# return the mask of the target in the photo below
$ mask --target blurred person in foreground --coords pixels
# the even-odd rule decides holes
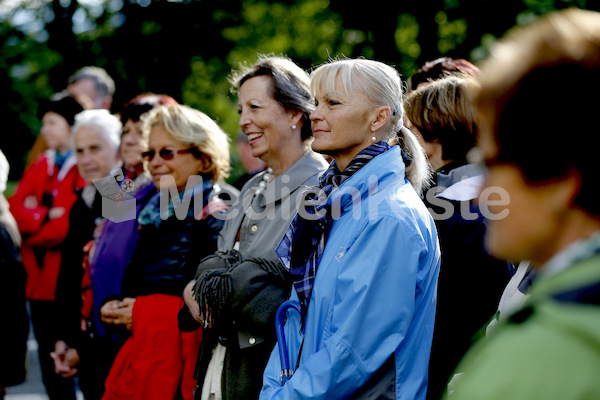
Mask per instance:
[[[139,235],[135,249],[123,275],[120,299],[109,300],[99,309],[103,323],[125,326],[132,333],[117,355],[105,384],[104,400],[117,399],[192,399],[195,382],[194,375],[198,351],[202,338],[202,330],[183,332],[179,331],[177,316],[184,303],[182,297],[183,290],[193,277],[200,260],[216,251],[218,234],[224,224],[224,216],[220,213],[228,206],[218,197],[220,190],[219,183],[227,176],[230,164],[228,136],[209,116],[198,110],[182,105],[162,105],[154,108],[142,117],[142,129],[147,150],[142,153],[145,163],[159,192],[154,195],[138,215]]]
[[[21,252],[22,261],[27,273],[26,295],[29,302],[32,327],[38,346],[38,353],[44,385],[50,400],[66,400],[75,399],[74,382],[70,380],[65,380],[56,375],[50,353],[54,348],[54,337],[53,333],[55,328],[57,283],[62,258],[61,247],[70,228],[69,213],[77,198],[77,191],[85,186],[85,181],[80,175],[72,145],[72,126],[75,121],[75,116],[84,109],[73,97],[58,94],[39,104],[38,115],[42,122],[40,134],[48,142],[49,149],[39,156],[36,162],[26,169],[13,195],[8,199],[11,212],[16,220],[22,237]]]
[[[25,287],[26,283],[26,272],[22,264],[20,251],[21,237],[15,220],[9,209],[9,205],[4,195],[10,166],[4,154],[0,150],[0,302],[3,308],[3,327],[0,331],[0,341],[3,345],[2,357],[0,359],[0,400],[4,398],[8,386],[14,386],[22,383],[26,380],[28,367],[27,362],[27,344],[29,329],[29,318],[26,307]]]
[[[103,200],[101,195],[94,185],[94,181],[108,176],[119,163],[118,151],[122,126],[119,119],[105,110],[85,110],[77,115],[73,129],[73,144],[79,172],[87,185],[79,191],[77,199],[69,213],[69,230],[61,247],[61,263],[56,292],[56,313],[53,317],[55,336],[54,350],[51,355],[54,361],[55,371],[67,380],[79,372],[79,386],[85,397],[90,400],[99,399],[96,387],[97,374],[94,370],[90,351],[95,351],[89,344],[89,338],[81,332],[89,329],[87,323],[83,324],[82,310],[85,303],[82,291],[82,280],[84,276],[85,246],[94,236],[101,226],[103,221],[102,204]],[[81,357],[86,362],[76,365]]]
[[[313,150],[330,155],[334,160],[320,178],[316,207],[307,206],[297,214],[277,249],[277,253],[290,272],[294,288],[289,298],[299,301],[300,313],[289,312],[285,326],[285,337],[290,366],[296,366],[294,374],[282,386],[281,375],[283,369],[278,346],[273,351],[265,371],[260,399],[402,399],[426,399],[427,373],[434,323],[440,254],[435,224],[419,196],[430,174],[423,150],[414,135],[404,127],[403,82],[395,69],[381,62],[364,59],[331,60],[311,72],[311,89],[316,106],[310,117],[315,138],[312,144]],[[400,144],[391,146],[388,142],[397,136]]]
[[[260,391],[264,367],[275,342],[274,322],[277,308],[287,297],[291,288],[288,272],[277,258],[275,249],[301,203],[300,195],[306,187],[316,184],[318,175],[327,168],[324,159],[309,148],[313,138],[308,115],[314,108],[314,101],[309,90],[308,74],[287,57],[261,55],[256,63],[240,67],[230,75],[234,91],[238,94],[239,124],[241,130],[248,138],[252,154],[265,162],[269,169],[254,176],[243,186],[239,200],[232,208],[230,217],[220,234],[217,253],[199,264],[195,280],[186,287],[184,297],[194,319],[205,326],[205,340],[199,353],[196,399],[220,398],[231,400],[256,399]],[[194,329],[194,324],[180,324],[183,329]]]
[[[507,194],[488,207],[497,218],[490,221],[485,244],[493,256],[507,259],[529,259],[537,272],[530,294],[522,308],[498,324],[496,328],[469,351],[458,367],[464,374],[455,383],[450,399],[600,399],[600,264],[600,207],[597,194],[597,151],[600,146],[596,117],[600,104],[599,96],[590,96],[600,85],[600,13],[572,8],[547,14],[530,25],[513,30],[492,49],[490,56],[481,66],[481,88],[475,91],[474,97],[480,120],[480,146],[488,171],[483,189],[502,188]],[[556,87],[556,82],[576,76],[579,84]],[[557,117],[569,122],[566,128],[557,127]],[[564,128],[576,135],[577,139],[566,138]]]
[[[441,247],[441,259],[436,316],[428,380],[428,399],[439,399],[460,359],[468,349],[475,334],[490,320],[497,310],[500,297],[513,272],[512,264],[490,256],[484,247],[484,236],[487,223],[477,204],[484,171],[481,166],[467,161],[468,152],[475,147],[477,132],[474,109],[469,91],[478,87],[476,80],[467,74],[451,75],[424,83],[407,94],[405,103],[408,120],[407,124],[425,149],[429,162],[434,170],[433,185],[422,198],[435,219]]]

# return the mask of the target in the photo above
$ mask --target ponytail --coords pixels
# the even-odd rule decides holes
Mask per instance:
[[[397,142],[401,149],[403,160],[405,164],[405,172],[406,178],[411,184],[420,197],[431,183],[433,172],[426,158],[425,152],[415,136],[408,128],[402,126],[397,135]]]

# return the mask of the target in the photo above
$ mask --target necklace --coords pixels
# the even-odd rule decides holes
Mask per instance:
[[[255,190],[254,196],[256,196],[265,190],[266,186],[272,181],[274,177],[272,173],[274,171],[270,168],[268,168],[260,181],[257,186]]]

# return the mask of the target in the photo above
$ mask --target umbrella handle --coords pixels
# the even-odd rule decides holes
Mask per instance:
[[[293,371],[290,367],[289,359],[285,337],[284,326],[286,313],[288,309],[293,308],[300,314],[300,305],[298,301],[292,300],[287,300],[280,305],[276,314],[276,332],[281,365],[281,382],[282,387],[293,374]]]

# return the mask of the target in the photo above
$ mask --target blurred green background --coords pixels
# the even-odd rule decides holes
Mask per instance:
[[[549,11],[570,7],[600,10],[600,0],[443,0],[383,1],[300,0],[296,1],[239,0],[0,0],[0,117],[3,124],[0,146],[11,164],[9,180],[16,181],[22,176],[25,157],[39,131],[40,123],[36,116],[38,102],[63,89],[69,76],[83,65],[96,65],[105,68],[115,81],[116,91],[111,111],[118,112],[123,104],[138,94],[148,92],[169,94],[180,102],[202,110],[215,119],[233,139],[238,132],[236,98],[231,94],[227,76],[240,62],[252,62],[258,53],[286,54],[308,71],[326,61],[329,57],[362,56],[379,60],[391,65],[407,78],[424,62],[446,55],[478,62],[485,58],[490,45],[512,27],[527,23]],[[233,180],[243,172],[232,139]],[[14,181],[6,191],[12,191]]]

